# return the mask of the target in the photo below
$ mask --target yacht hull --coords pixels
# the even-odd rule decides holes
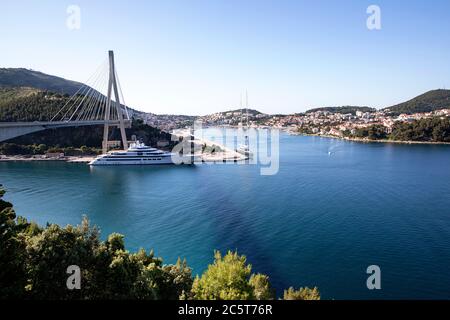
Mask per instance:
[[[90,166],[107,166],[130,165],[161,165],[184,164],[193,164],[196,158],[192,155],[186,156],[180,156],[176,154],[162,151],[155,148],[149,147],[139,142],[135,142],[129,147],[127,151],[114,151],[99,156],[89,163]]]
[[[174,164],[170,159],[168,160],[137,160],[129,161],[131,160],[123,161],[119,160],[111,161],[93,160],[93,161],[89,163],[89,165],[94,166],[107,166],[128,165],[172,165]]]
[[[158,158],[152,159],[111,159],[99,157],[100,158],[95,159],[88,164],[91,166],[107,166],[130,165],[171,165],[182,164],[187,165],[194,164],[197,158],[193,158],[189,156],[183,159],[180,163],[174,163],[171,157]]]

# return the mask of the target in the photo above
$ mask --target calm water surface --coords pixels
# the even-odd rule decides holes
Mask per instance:
[[[0,163],[0,181],[8,190],[6,199],[14,202],[17,213],[39,223],[78,224],[84,214],[101,229],[103,237],[112,232],[125,234],[128,249],[151,248],[168,263],[174,263],[179,256],[187,258],[195,273],[200,273],[211,263],[214,249],[236,249],[247,256],[255,271],[269,274],[279,294],[289,286],[318,286],[324,298],[344,299],[399,298],[450,298],[450,146],[363,144],[316,137],[280,136],[280,169],[276,176],[261,176],[259,167],[252,165],[200,165],[193,167],[132,167],[90,168],[86,165],[52,162],[30,163]],[[366,287],[366,267],[373,264],[380,265],[382,273],[382,291],[369,291]]]

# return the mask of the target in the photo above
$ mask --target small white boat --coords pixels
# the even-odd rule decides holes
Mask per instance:
[[[245,138],[245,142],[244,144],[240,144],[236,150],[236,152],[237,152],[249,158],[251,158],[253,157],[253,153],[250,150],[248,141],[248,137],[246,134]]]
[[[246,113],[246,124],[244,129],[245,131],[244,144],[240,144],[238,148],[235,151],[249,158],[253,158],[253,154],[250,150],[249,145],[249,139],[248,132],[249,128],[248,121],[248,95],[246,90],[246,109],[245,107]],[[242,94],[241,96],[241,100],[240,105],[242,111]]]
[[[193,164],[195,159],[190,156],[185,156],[185,159],[173,153],[160,150],[146,145],[140,142],[135,142],[130,145],[127,151],[112,151],[106,154],[100,155],[90,162],[89,165],[94,166],[123,165],[159,165],[180,164],[180,159],[182,164]],[[173,160],[176,159],[176,164]]]

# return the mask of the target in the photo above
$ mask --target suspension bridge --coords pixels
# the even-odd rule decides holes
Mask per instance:
[[[103,154],[107,152],[109,132],[109,127],[118,127],[120,131],[123,149],[128,148],[128,144],[125,129],[131,127],[131,120],[124,100],[123,95],[114,61],[114,55],[113,51],[109,51],[108,58],[95,72],[79,89],[75,94],[70,97],[48,121],[20,122],[0,122],[0,142],[24,135],[48,129],[53,129],[67,127],[73,127],[103,125],[104,127],[102,149],[103,147]]]

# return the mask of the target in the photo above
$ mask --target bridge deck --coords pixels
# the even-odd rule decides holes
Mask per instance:
[[[29,122],[0,122],[0,127],[31,127],[35,126],[46,127],[71,127],[91,125],[102,125],[106,124],[113,125],[118,125],[120,121],[116,120],[111,120],[107,121],[101,120],[95,120],[93,121],[47,121],[43,122],[39,121]],[[124,120],[125,125],[131,125],[131,120]]]
[[[67,127],[78,127],[82,126],[103,125],[107,124],[111,126],[119,126],[120,123],[119,120],[111,120],[107,121],[103,120],[95,120],[91,121],[52,121],[42,122],[38,121],[30,122],[0,122],[0,142],[8,140],[19,136],[28,134],[48,129],[52,129]],[[131,127],[131,120],[124,120],[125,127]]]

